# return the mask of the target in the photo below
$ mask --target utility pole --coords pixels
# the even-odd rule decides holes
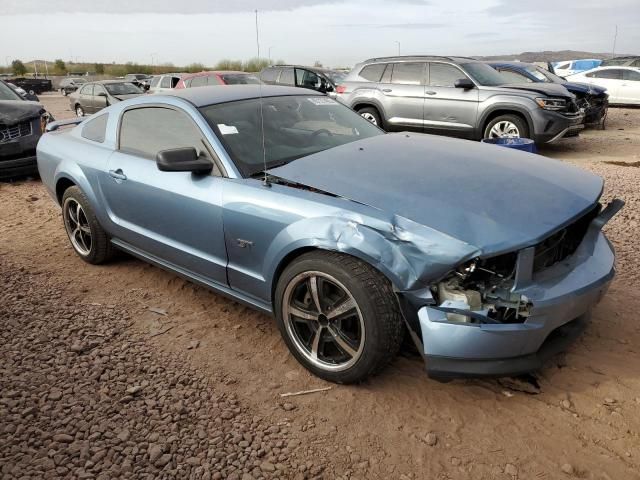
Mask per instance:
[[[400,41],[395,41],[396,45],[397,43],[398,51],[398,56],[402,55],[401,54],[401,45]]]
[[[612,56],[613,57],[615,56],[616,44],[618,31],[618,27],[619,26],[615,25],[615,29],[613,45]]]
[[[258,20],[258,11],[256,8],[255,13],[255,19],[256,37],[257,51],[258,61],[260,58],[260,50],[259,39]]]
[[[271,51],[273,47],[271,46],[269,47],[268,48],[268,59],[270,65],[271,63]]]

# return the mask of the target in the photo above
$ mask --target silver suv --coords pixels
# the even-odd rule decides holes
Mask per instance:
[[[508,85],[508,80],[488,65],[472,59],[457,57],[413,56],[374,58],[357,65],[336,89],[338,100],[360,113],[363,117],[387,130],[411,130],[474,139],[494,137],[530,137],[538,143],[550,143],[567,136],[577,135],[584,126],[584,112],[577,107],[574,96],[561,85],[552,84]]]

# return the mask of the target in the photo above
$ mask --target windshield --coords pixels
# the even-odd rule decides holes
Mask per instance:
[[[225,84],[229,85],[246,84],[260,84],[261,82],[255,75],[245,74],[222,74],[221,77]]]
[[[331,71],[325,71],[324,74],[336,85],[340,84],[346,77],[348,73],[344,72],[337,71],[333,71],[329,70]]]
[[[22,98],[12,89],[6,84],[4,82],[0,81],[0,100],[22,100]]]
[[[476,62],[472,63],[460,64],[469,76],[479,84],[483,86],[497,86],[509,83],[507,79],[489,65],[483,63]]]
[[[141,94],[144,92],[132,83],[111,83],[109,84],[104,84],[104,86],[111,95],[116,96],[120,95]]]
[[[85,79],[77,78],[73,78],[69,80],[73,82],[74,83],[79,84],[83,84],[87,82]]]
[[[530,67],[536,71],[534,72],[530,72],[538,78],[544,77],[546,82],[553,83],[563,83],[567,82],[563,78],[543,68],[539,67]]]
[[[264,152],[267,169],[282,165],[315,153],[362,139],[385,133],[350,109],[330,98],[323,96],[285,96],[262,98],[262,107],[264,126]],[[244,176],[250,176],[264,171],[263,140],[261,133],[261,99],[250,99],[203,107],[201,111]]]

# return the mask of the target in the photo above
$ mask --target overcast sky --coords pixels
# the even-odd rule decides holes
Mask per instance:
[[[271,57],[293,63],[312,63],[317,60],[330,66],[350,66],[368,57],[397,54],[399,41],[402,54],[419,54],[498,55],[528,51],[569,49],[609,53],[613,46],[615,26],[619,25],[616,52],[640,53],[640,0],[297,0],[0,0],[0,64],[14,58],[29,60],[36,58],[105,62],[120,62],[159,63],[170,62],[180,65],[196,62],[212,65],[222,58],[246,59],[256,55],[254,10],[258,8],[261,56],[267,57],[271,46]]]

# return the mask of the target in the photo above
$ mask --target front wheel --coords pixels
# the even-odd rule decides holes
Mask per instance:
[[[78,105],[77,105],[75,110],[76,112],[77,117],[83,117],[85,114],[85,112],[82,106]]]
[[[529,129],[524,119],[515,115],[502,115],[493,119],[486,125],[483,138],[529,138]]]
[[[378,127],[382,128],[382,123],[381,118],[379,112],[374,108],[370,107],[360,108],[357,113],[361,115],[362,117]]]
[[[289,350],[303,366],[319,377],[335,383],[358,383],[378,372],[394,358],[399,349],[404,333],[404,326],[394,293],[388,280],[371,266],[353,257],[333,252],[317,251],[303,255],[285,269],[278,282],[275,298],[275,308],[278,325]]]

